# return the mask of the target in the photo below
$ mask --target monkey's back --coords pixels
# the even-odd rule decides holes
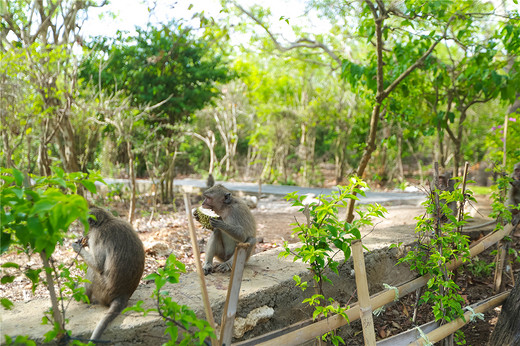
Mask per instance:
[[[144,270],[145,255],[143,244],[131,225],[120,219],[112,218],[104,223],[101,227],[93,229],[91,236],[93,236],[93,248],[97,250],[96,244],[102,244],[99,248],[103,253],[95,255],[105,259],[100,264],[101,274],[96,278],[97,284],[93,284],[93,294],[94,298],[104,305],[109,305],[116,297],[126,297],[128,300],[139,284],[141,278]]]
[[[239,199],[234,198],[232,204],[231,202],[231,207],[236,210],[230,213],[232,216],[228,222],[241,225],[244,229],[248,236],[255,237],[256,235],[257,227],[256,222],[252,213],[250,209],[245,202]]]

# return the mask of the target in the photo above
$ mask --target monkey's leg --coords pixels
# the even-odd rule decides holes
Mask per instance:
[[[217,248],[219,240],[221,236],[219,230],[214,230],[210,237],[207,245],[205,251],[205,260],[203,266],[204,275],[206,275],[210,274],[213,270],[213,259],[215,255],[217,252]]]
[[[247,260],[251,256],[255,248],[257,242],[257,238],[255,237],[249,237],[246,242],[250,244],[250,248],[249,246],[247,254]]]
[[[214,271],[219,272],[227,272],[232,270],[232,268],[235,256],[234,252],[230,259],[224,262],[219,264],[214,267]],[[247,250],[247,254],[246,261],[248,260],[252,253],[255,247],[256,243],[257,242],[256,237],[250,237],[244,242],[250,244],[249,248]]]
[[[89,303],[92,304],[93,302],[92,298],[93,288],[93,283],[95,279],[95,273],[91,267],[88,267],[87,270],[86,279],[89,281],[84,283],[85,290],[86,290],[85,294],[86,294],[89,300]]]

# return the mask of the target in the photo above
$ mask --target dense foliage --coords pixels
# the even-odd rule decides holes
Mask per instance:
[[[81,7],[64,1],[62,7],[43,3],[39,20],[29,20],[31,9],[41,10],[39,3],[7,2],[3,14],[1,81],[3,148],[0,158],[2,165],[48,175],[53,164],[69,171],[100,169],[105,176],[148,176],[161,182],[162,196],[170,200],[170,182],[177,173],[212,172],[222,178],[235,176],[289,184],[320,184],[323,180],[321,167],[331,167],[337,184],[353,171],[379,183],[403,183],[406,175],[421,178],[434,160],[447,169],[459,170],[462,161],[487,161],[487,167],[501,161],[505,148],[508,168],[519,158],[517,108],[519,29],[518,12],[507,4],[499,8],[482,1],[403,2],[395,3],[364,1],[338,4],[324,0],[309,2],[306,10],[319,16],[328,29],[315,32],[292,22],[289,17],[280,18],[286,33],[282,36],[270,11],[259,6],[247,8],[225,1],[220,16],[211,17],[204,11],[193,13],[193,22],[181,20],[150,24],[133,32],[118,32],[115,37],[82,38],[74,26],[95,3],[89,2]],[[53,23],[59,17],[71,18],[71,24],[59,30]],[[288,32],[297,40],[283,40]],[[116,131],[117,123],[125,131]]]
[[[520,158],[520,17],[516,0],[497,2],[470,0],[343,1],[307,0],[305,12],[322,24],[307,26],[294,23],[290,13],[277,17],[259,4],[246,8],[234,1],[221,1],[219,14],[190,9],[192,16],[163,22],[152,21],[133,32],[119,32],[114,36],[84,37],[81,29],[92,7],[104,6],[107,1],[52,1],[0,0],[0,112],[2,187],[2,252],[15,243],[26,251],[39,253],[46,262],[74,219],[86,224],[87,202],[77,194],[77,185],[94,192],[93,180],[85,172],[100,171],[103,177],[131,179],[130,218],[132,222],[137,195],[136,177],[152,178],[155,190],[153,205],[174,200],[173,179],[180,174],[214,174],[217,179],[235,178],[254,181],[318,186],[331,176],[337,185],[354,175],[380,185],[391,183],[404,187],[410,177],[423,183],[434,162],[458,176],[465,160],[481,170],[495,166],[508,171]],[[324,198],[305,210],[310,222],[297,228],[304,246],[295,251],[297,258],[309,261],[318,286],[327,279],[321,269],[337,266],[329,253],[333,243],[348,257],[350,240],[358,238],[357,223],[366,221],[365,217],[353,222],[354,202],[364,183],[355,180],[330,201]],[[460,301],[448,273],[437,271],[439,263],[465,253],[466,240],[453,230],[463,220],[452,220],[440,228],[425,262],[417,252],[409,257],[421,271],[432,274],[431,288],[446,287],[446,296],[425,295],[422,299],[437,304],[436,316],[448,320],[460,315]],[[174,281],[181,269],[172,257],[164,270],[149,278],[156,280],[159,312],[168,310],[172,341],[178,337],[175,322],[200,330],[199,341],[212,333],[205,324],[159,291],[166,281]],[[341,311],[327,304],[319,294],[307,302],[319,305],[316,314]],[[337,218],[337,204],[345,204],[345,198],[351,198],[345,223]],[[56,336],[65,336],[64,322],[55,308]],[[420,221],[418,231],[431,232],[431,223]],[[441,198],[463,201],[465,196],[445,195]],[[35,282],[40,273],[25,272]],[[368,212],[380,216],[380,208]],[[292,196],[300,207],[303,200]],[[453,249],[453,241],[463,247]],[[52,273],[47,263],[45,274]]]

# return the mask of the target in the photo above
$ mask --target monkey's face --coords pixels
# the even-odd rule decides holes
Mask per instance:
[[[207,190],[203,194],[204,199],[202,205],[203,208],[210,209],[214,211],[214,212],[218,214],[226,208],[231,202],[231,194],[229,190],[222,186],[223,185],[218,184]]]
[[[514,168],[513,179],[518,180],[520,180],[520,164],[516,164]]]
[[[214,203],[213,198],[214,197],[210,194],[204,193],[203,195],[204,199],[202,205],[203,208],[209,209],[213,210]]]

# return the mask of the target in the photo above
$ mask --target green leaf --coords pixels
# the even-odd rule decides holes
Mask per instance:
[[[2,268],[14,268],[19,269],[20,267],[17,263],[11,262],[7,262],[1,265]]]
[[[40,274],[42,270],[41,268],[39,269],[29,269],[25,271],[25,275],[30,279],[33,284],[37,284],[39,281],[39,274]]]
[[[6,275],[2,277],[0,281],[2,285],[3,284],[9,283],[13,282],[16,277],[14,276],[13,276]]]
[[[57,203],[56,201],[47,198],[43,199],[42,199],[35,203],[33,207],[29,213],[29,216],[38,215],[42,213],[43,212],[48,211],[55,207]]]
[[[96,194],[97,190],[95,185],[92,181],[86,180],[82,180],[81,183],[87,190],[93,194]]]
[[[8,250],[10,245],[11,245],[11,234],[4,231],[3,230],[1,236],[0,253],[2,253],[2,254]]]
[[[23,173],[16,169],[12,169],[12,173],[15,179],[15,182],[17,186],[23,186],[24,177]]]
[[[14,305],[13,302],[6,298],[0,298],[1,304],[4,308],[4,309],[8,310],[12,309]]]

